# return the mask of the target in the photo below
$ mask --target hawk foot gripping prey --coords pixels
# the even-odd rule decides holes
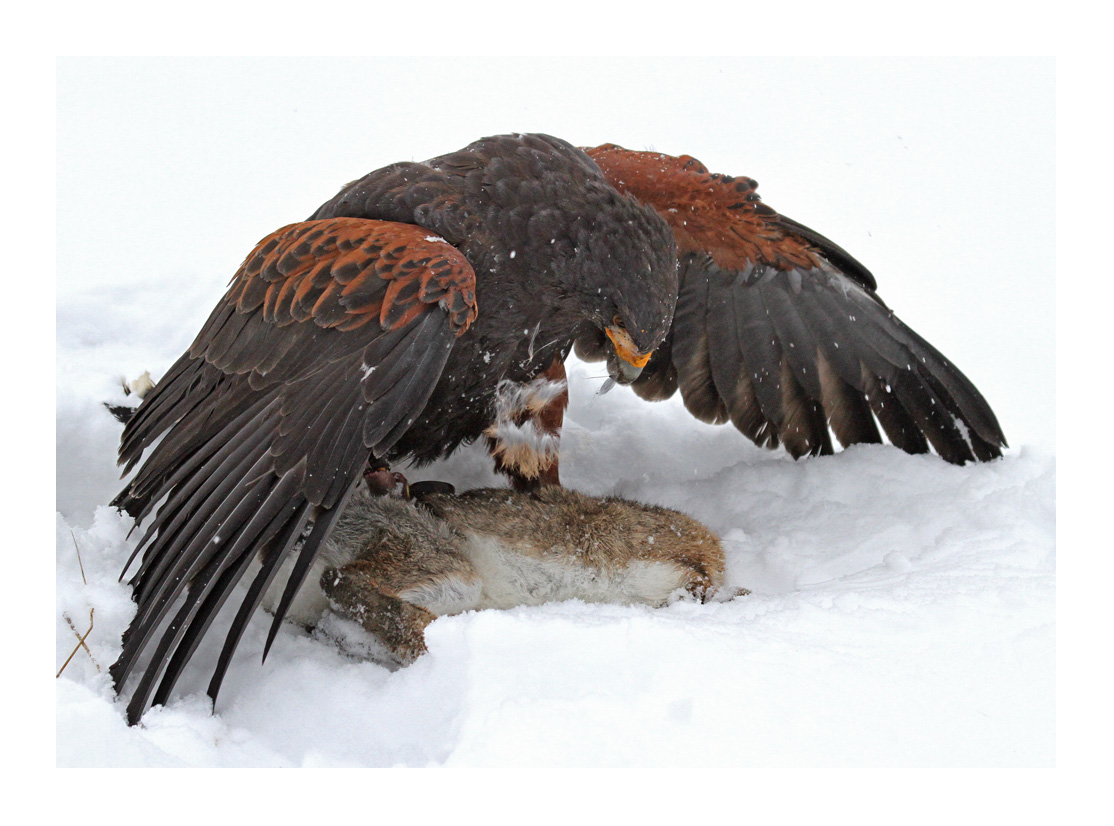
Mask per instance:
[[[360,480],[367,459],[426,464],[482,437],[517,489],[558,482],[557,442],[566,403],[562,364],[573,347],[586,358],[606,360],[609,377],[651,400],[680,393],[686,407],[701,420],[732,424],[753,441],[799,456],[833,452],[832,434],[843,445],[887,439],[908,453],[934,451],[953,464],[998,457],[1006,443],[993,413],[974,386],[955,366],[897,318],[876,294],[874,277],[841,247],[763,204],[751,179],[712,174],[695,159],[603,146],[583,151],[548,135],[493,136],[429,161],[393,163],[349,184],[305,221],[284,227],[263,239],[247,258],[192,345],[145,398],[124,430],[119,461],[137,474],[113,502],[145,525],[128,567],[137,610],[112,673],[118,691],[131,690],[127,719],[135,723],[150,703],[163,703],[237,583],[254,570],[218,658],[208,693],[215,697],[245,626],[283,570],[266,651]]]

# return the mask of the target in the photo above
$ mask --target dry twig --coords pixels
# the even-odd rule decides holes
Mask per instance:
[[[71,528],[71,537],[73,540],[78,561],[83,581],[83,584],[87,585],[87,581],[85,575],[79,547],[73,530]]]
[[[94,628],[93,623],[94,609],[90,608],[90,626],[84,635],[80,635],[70,619],[67,615],[63,615],[70,627],[78,637],[78,643],[57,673],[56,678],[60,676],[79,649],[84,647],[99,672],[101,670],[99,665],[93,657],[85,641]]]
[[[83,635],[79,633],[68,615],[64,613],[63,617],[78,638],[78,643],[56,674],[56,679],[60,676],[79,649],[84,648],[98,671],[101,671],[99,664],[93,656],[85,641],[93,629],[94,608],[90,608],[90,627]],[[75,535],[71,529],[71,536],[73,540],[84,585],[87,585],[87,580],[85,575],[79,547]]]

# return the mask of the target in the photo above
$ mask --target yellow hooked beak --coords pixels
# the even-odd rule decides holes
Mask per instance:
[[[614,349],[614,358],[608,358],[610,376],[615,381],[621,384],[629,384],[636,380],[651,357],[650,353],[641,353],[634,343],[629,334],[621,327],[616,325],[605,328],[605,333],[612,342]]]
[[[629,334],[623,329],[609,326],[604,330],[614,347],[617,354],[622,360],[639,369],[645,367],[651,357],[651,353],[642,354],[634,344]]]

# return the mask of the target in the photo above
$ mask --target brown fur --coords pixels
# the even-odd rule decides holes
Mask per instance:
[[[331,580],[321,580],[331,604],[341,613],[356,621],[383,644],[400,663],[409,663],[425,652],[424,628],[437,617],[431,612],[388,593],[386,587],[374,577],[379,573],[378,564],[365,560],[358,560],[341,569],[330,572]]]
[[[457,496],[438,494],[424,498],[420,507],[401,500],[357,494],[332,537],[334,557],[352,560],[326,571],[319,582],[332,608],[376,637],[399,663],[409,663],[425,650],[423,629],[437,616],[490,605],[510,606],[501,582],[493,582],[491,558],[508,561],[509,567],[538,564],[542,569],[592,583],[618,581],[646,564],[657,565],[666,588],[653,597],[633,595],[629,589],[603,590],[588,599],[660,605],[675,597],[671,588],[704,601],[724,584],[724,555],[718,538],[702,524],[674,510],[611,497],[595,498],[552,485],[531,493],[502,489],[478,489]],[[516,604],[531,604],[545,600],[526,597]],[[555,599],[569,597],[558,586]]]
[[[724,561],[718,538],[700,523],[676,511],[652,505],[637,504],[617,497],[594,498],[564,488],[546,487],[529,496],[513,495],[502,489],[476,489],[455,497],[432,496],[427,507],[458,530],[467,530],[504,539],[522,553],[539,558],[554,558],[603,569],[618,569],[637,561],[672,561],[691,569],[692,588],[708,588],[722,581]]]

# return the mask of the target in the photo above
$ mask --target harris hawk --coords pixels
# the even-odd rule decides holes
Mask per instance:
[[[894,316],[876,295],[873,276],[839,246],[761,203],[751,179],[710,174],[697,160],[603,146],[583,151],[545,134],[488,137],[429,161],[391,164],[347,185],[308,219],[270,233],[246,258],[194,342],[144,400],[124,429],[119,455],[125,474],[147,459],[113,503],[146,526],[123,573],[141,558],[130,582],[137,607],[111,674],[118,693],[138,673],[126,716],[135,724],[149,705],[164,703],[216,616],[254,561],[258,562],[225,639],[207,692],[214,700],[238,642],[285,560],[291,564],[263,654],[370,459],[425,463],[486,435],[498,463],[520,486],[558,479],[553,458],[564,404],[563,363],[573,347],[586,358],[607,359],[609,376],[654,400],[679,392],[697,418],[733,424],[758,444],[783,445],[795,456],[832,452],[829,427],[841,444],[889,440],[909,453],[934,449],[950,463],[998,457],[1006,442],[988,404],[957,368]]]

